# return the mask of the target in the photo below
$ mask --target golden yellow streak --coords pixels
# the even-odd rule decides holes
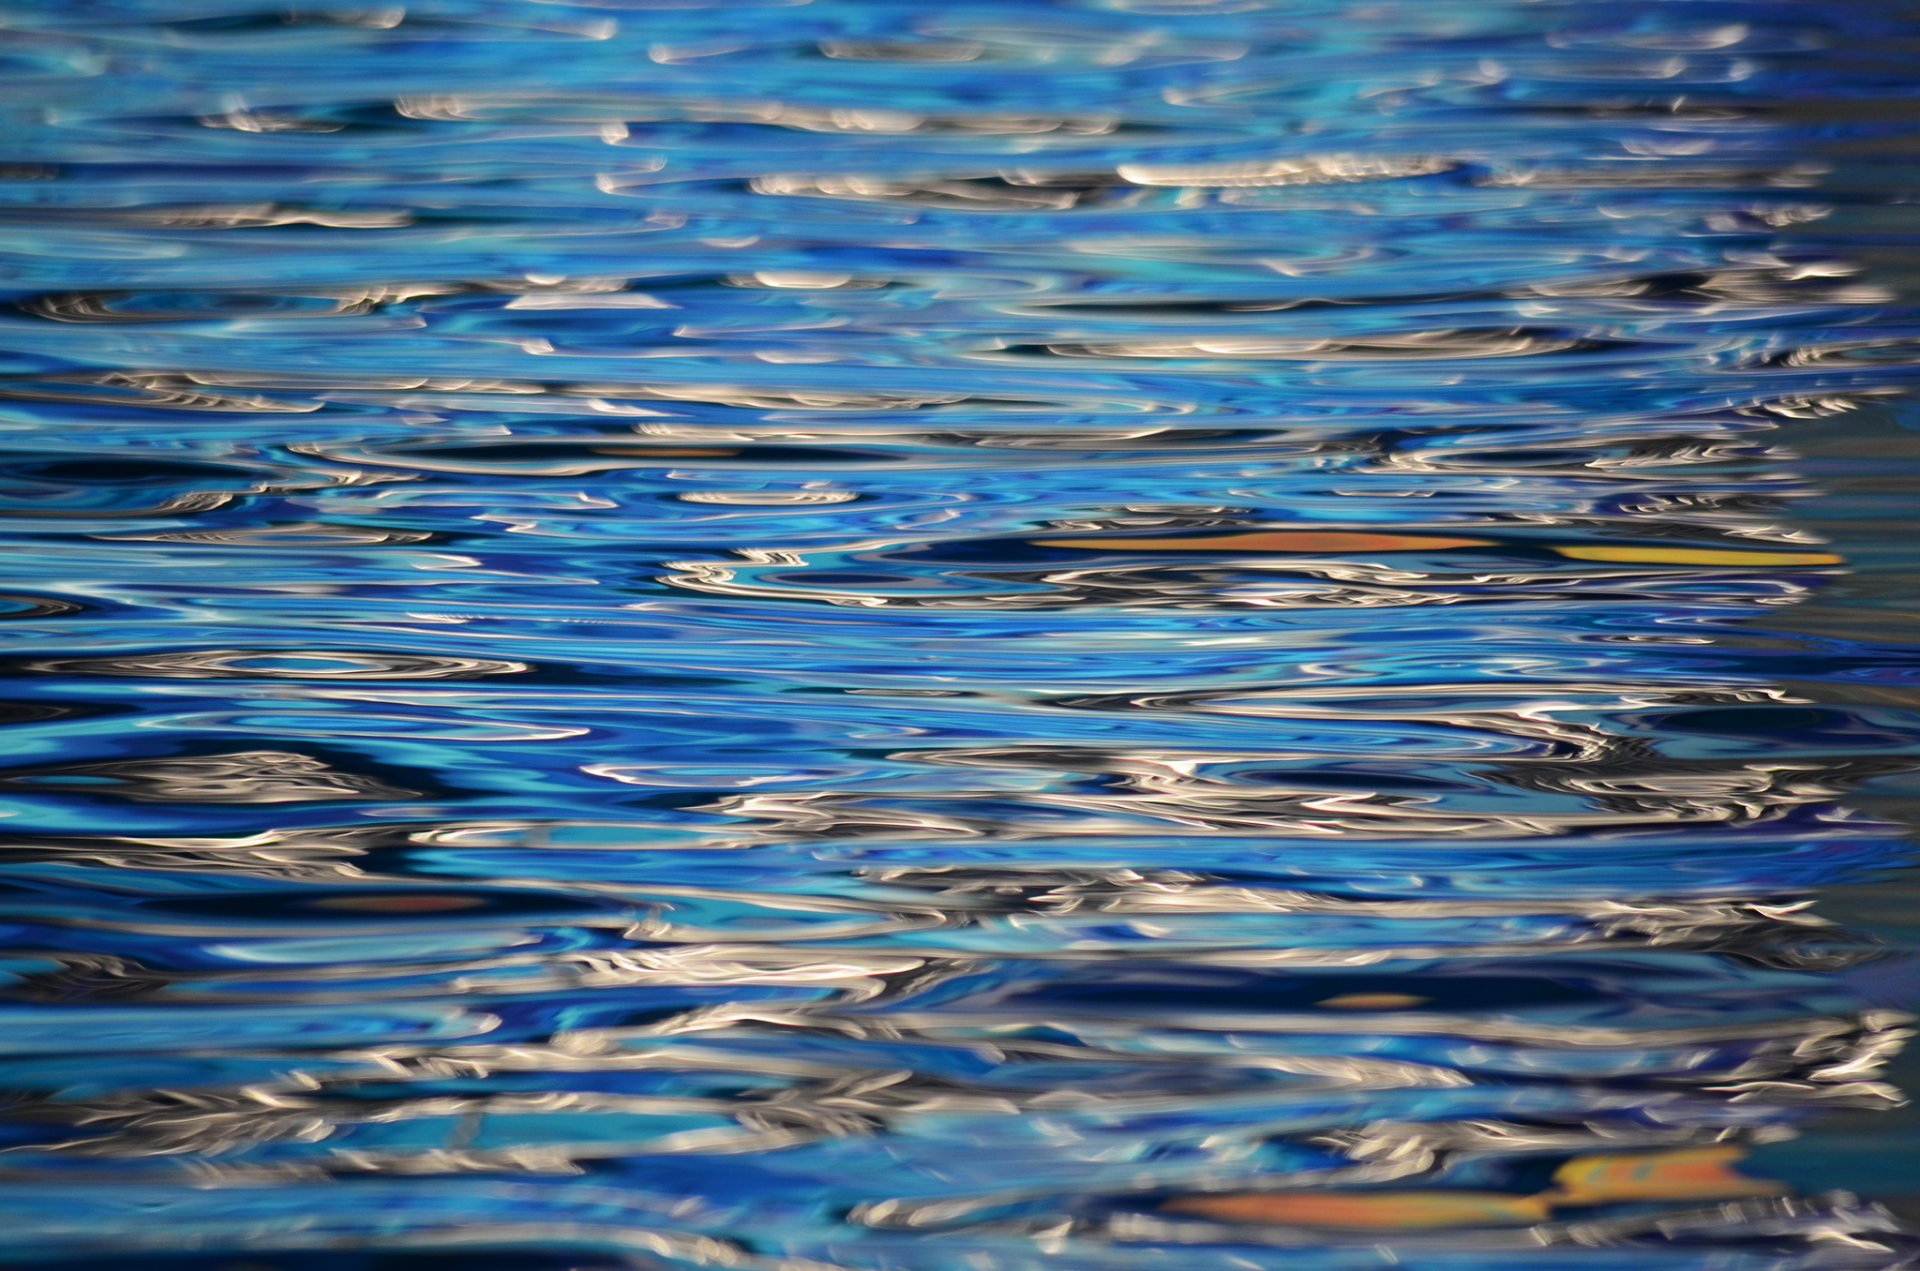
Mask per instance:
[[[1173,1198],[1164,1206],[1167,1212],[1228,1222],[1358,1229],[1402,1230],[1530,1224],[1546,1220],[1554,1209],[1622,1203],[1707,1201],[1782,1194],[1787,1189],[1777,1181],[1747,1177],[1732,1168],[1745,1154],[1739,1146],[1721,1145],[1703,1148],[1585,1155],[1571,1158],[1556,1171],[1549,1189],[1531,1196],[1482,1191],[1424,1190],[1361,1192],[1292,1191],[1186,1195]]]
[[[1561,1166],[1553,1176],[1554,1186],[1541,1195],[1553,1205],[1588,1205],[1637,1201],[1709,1200],[1780,1194],[1786,1189],[1777,1181],[1753,1178],[1737,1173],[1733,1167],[1745,1154],[1737,1145],[1660,1152],[1611,1154],[1575,1157]]]
[[[1554,546],[1550,549],[1569,559],[1602,562],[1688,565],[1775,566],[1835,565],[1844,563],[1844,558],[1833,553],[1817,552],[1788,552],[1666,547],[1632,544],[1615,546],[1591,545]]]
[[[1196,537],[1111,537],[1032,540],[1037,546],[1106,551],[1172,551],[1197,552],[1214,550],[1301,553],[1414,551],[1495,545],[1486,539],[1340,531],[1257,531]]]
[[[1353,993],[1334,996],[1316,1003],[1323,1008],[1353,1010],[1388,1010],[1409,1009],[1427,1004],[1431,999],[1413,994],[1384,993]]]

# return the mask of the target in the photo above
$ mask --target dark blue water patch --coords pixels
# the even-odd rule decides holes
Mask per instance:
[[[383,8],[114,0],[13,7],[0,172],[0,620],[0,820],[0,1263],[206,1271],[388,1271],[395,1267],[1069,1268],[1887,1268],[1913,1260],[1920,1162],[1896,1134],[1916,985],[1910,941],[1868,930],[1860,897],[1907,909],[1920,716],[1906,599],[1915,356],[1912,15],[1879,5],[1629,0],[1620,5],[1099,0],[974,5],[444,0]]]

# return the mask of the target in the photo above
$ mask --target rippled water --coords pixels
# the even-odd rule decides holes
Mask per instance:
[[[1920,358],[1912,162],[1920,18],[1880,3],[1137,0],[972,3],[454,0],[282,11],[247,0],[17,0],[5,10],[0,534],[6,546],[5,993],[0,1009],[0,1262],[273,1269],[1018,1271],[1027,1268],[1874,1268],[1910,1265],[1920,1164],[1889,1073],[1920,995],[1903,818],[1920,760],[1911,384]]]

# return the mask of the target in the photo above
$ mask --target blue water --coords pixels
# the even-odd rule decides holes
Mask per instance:
[[[1920,743],[1916,529],[1920,16],[1886,4],[1695,0],[1001,0],[950,6],[889,0],[453,0],[281,10],[246,0],[13,0],[0,13],[0,482],[7,734],[0,788],[0,1264],[238,1271],[487,1271],[1521,1268],[1884,1268],[1919,1265],[1920,1167],[1898,1056],[1920,998],[1920,893],[1906,867]]]

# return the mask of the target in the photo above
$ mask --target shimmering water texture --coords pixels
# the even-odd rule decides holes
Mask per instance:
[[[1920,1190],[1920,1156],[1886,1147],[1903,1098],[1886,1074],[1920,996],[1909,953],[1830,910],[1902,875],[1895,794],[1916,766],[1915,664],[1802,443],[1875,418],[1898,443],[1920,323],[1864,262],[1899,259],[1918,24],[1877,3],[1205,0],[966,3],[453,0],[284,12],[253,0],[15,0],[4,9],[0,529],[7,550],[0,1265],[280,1269],[902,1271],[1896,1267],[1916,1248],[1891,1200]],[[1898,561],[1914,534],[1912,463],[1876,441],[1836,467],[1867,481],[1865,556]]]

